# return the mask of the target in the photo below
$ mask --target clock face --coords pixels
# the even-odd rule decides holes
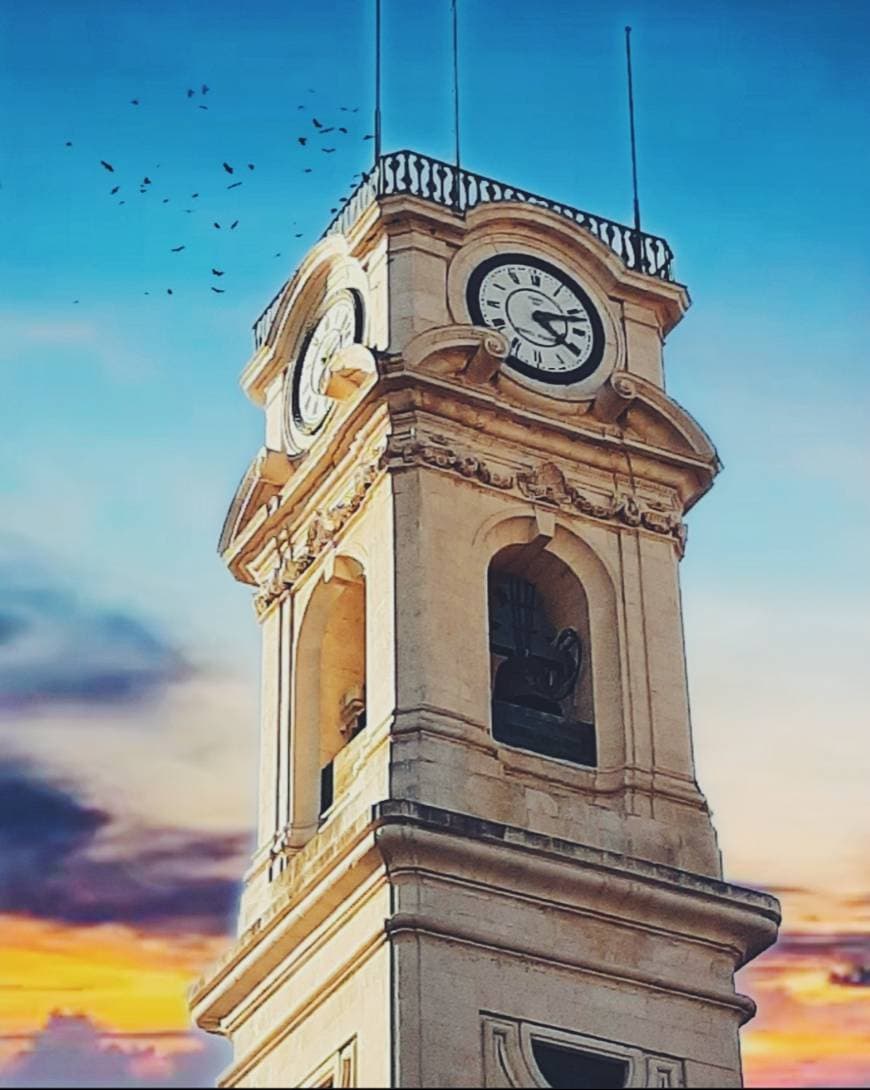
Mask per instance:
[[[292,371],[291,383],[286,402],[288,435],[302,432],[303,436],[314,436],[322,426],[334,402],[325,393],[331,362],[337,352],[358,340],[361,335],[362,309],[357,297],[350,291],[338,296],[321,315],[303,343],[296,367]]]
[[[511,350],[505,364],[520,374],[544,383],[562,386],[574,384],[589,378],[601,366],[605,338],[602,320],[590,297],[576,281],[550,262],[528,255],[506,253],[489,258],[475,269],[468,281],[467,301],[472,320],[502,332],[509,342]]]

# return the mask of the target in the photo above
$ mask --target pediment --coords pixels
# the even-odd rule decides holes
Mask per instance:
[[[285,453],[264,447],[258,453],[244,474],[235,492],[223,524],[218,545],[218,553],[227,561],[255,522],[266,517],[269,502],[277,496],[293,471],[293,466]]]

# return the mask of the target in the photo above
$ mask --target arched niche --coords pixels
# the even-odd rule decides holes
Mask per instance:
[[[333,769],[336,756],[365,725],[366,673],[366,579],[361,562],[345,556],[336,559],[328,579],[323,576],[309,596],[297,635],[295,653],[295,697],[291,727],[291,824],[297,845],[305,842],[334,801]]]
[[[572,757],[557,747],[520,744],[518,748],[570,761],[579,766],[613,769],[624,765],[626,748],[618,615],[614,585],[606,565],[592,546],[571,529],[557,523],[552,537],[540,537],[534,517],[512,513],[481,528],[476,541],[486,565],[483,575],[489,656],[490,725],[496,742],[515,745],[524,738],[521,721],[513,743],[496,727],[496,702],[513,697],[519,707],[535,711],[535,695],[539,698],[537,711],[561,717],[570,736],[570,723],[585,724],[594,732],[594,746],[578,744]],[[534,648],[524,648],[538,658],[537,670],[546,669],[548,657],[557,673],[565,659],[580,652],[575,684],[552,701],[559,707],[547,706],[547,693],[538,686],[524,685],[522,677],[512,679],[505,661],[518,651],[516,632],[500,642],[493,630],[493,590],[500,581],[503,588],[501,608],[503,625],[516,610],[528,612],[528,598],[533,587],[537,615],[533,625],[540,629]],[[534,715],[527,717],[525,742],[535,728]],[[568,629],[576,633],[576,641],[563,635],[561,649],[557,641]],[[513,601],[509,584],[514,580]]]

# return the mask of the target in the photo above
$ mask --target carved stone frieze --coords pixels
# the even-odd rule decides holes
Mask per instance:
[[[572,509],[593,518],[610,521],[615,520],[632,527],[642,526],[650,531],[674,538],[682,554],[685,544],[686,534],[680,513],[659,500],[638,498],[635,494],[623,491],[614,491],[605,496],[593,498],[569,484],[562,470],[553,463],[549,462],[517,475],[517,485],[522,494],[535,502],[549,504],[564,509]]]
[[[406,464],[427,464],[438,468],[451,470],[468,479],[475,479],[483,483],[502,490],[512,489],[515,482],[513,476],[492,468],[489,464],[475,456],[458,452],[441,436],[430,436],[425,439],[392,437],[384,454],[387,465]]]
[[[325,512],[317,514],[308,526],[300,545],[293,547],[287,542],[278,548],[278,558],[270,573],[254,595],[254,608],[258,617],[262,617],[271,607],[300,577],[335,540],[351,517],[361,506],[368,492],[380,473],[383,463],[382,453],[354,473],[350,487],[345,495]]]

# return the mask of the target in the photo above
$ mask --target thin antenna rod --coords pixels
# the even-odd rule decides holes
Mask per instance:
[[[637,232],[641,232],[641,222],[638,189],[635,126],[633,87],[632,76],[631,45],[630,39],[631,26],[625,26],[629,111],[633,190],[634,212],[634,225]]]
[[[458,32],[457,0],[452,0],[452,26],[453,48],[453,78],[455,154],[455,162],[457,174],[457,186],[458,184],[458,177],[461,167],[460,144],[460,102],[459,79]]]
[[[374,164],[376,168],[379,163],[382,149],[381,105],[381,0],[375,0],[375,105],[374,128]]]

